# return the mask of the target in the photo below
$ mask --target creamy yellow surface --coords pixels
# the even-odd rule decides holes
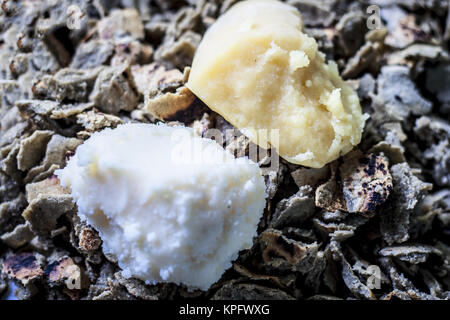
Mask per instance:
[[[318,168],[346,153],[360,142],[365,119],[362,114],[357,93],[340,78],[335,62],[325,63],[324,56],[318,49],[316,41],[302,32],[302,23],[300,15],[295,8],[275,0],[249,0],[237,3],[215,23],[206,33],[195,55],[187,86],[193,92],[212,109],[218,113],[249,137],[252,141],[265,148],[273,145],[282,157],[293,163]],[[271,140],[271,135],[258,135],[256,129],[279,129],[279,141]]]

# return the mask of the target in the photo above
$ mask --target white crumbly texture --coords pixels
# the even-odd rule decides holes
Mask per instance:
[[[114,129],[106,129],[93,135],[84,144],[80,145],[64,169],[55,171],[63,187],[71,187],[71,194],[78,207],[79,216],[97,229],[103,241],[103,251],[115,255],[126,277],[137,277],[149,283],[172,282],[206,290],[217,281],[237,256],[239,251],[250,247],[265,206],[265,184],[258,165],[245,158],[236,159],[214,141],[196,136],[191,128],[144,124],[127,124]],[[200,161],[189,156],[199,154],[203,156]]]

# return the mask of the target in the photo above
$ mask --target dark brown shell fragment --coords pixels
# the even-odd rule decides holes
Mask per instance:
[[[36,257],[33,253],[29,252],[14,254],[10,256],[3,262],[2,267],[3,272],[11,278],[16,279],[20,281],[24,284],[41,277],[44,273]]]
[[[389,195],[393,187],[392,182],[392,178],[389,171],[388,162],[387,158],[373,154],[363,155],[356,152],[344,157],[343,162],[339,168],[343,186],[343,194],[346,205],[347,212],[363,212],[373,211],[379,206],[385,202]]]
[[[393,187],[391,175],[389,171],[388,162],[387,158],[381,155],[369,154],[365,155],[359,151],[354,151],[343,157],[342,162],[339,166],[339,179],[333,174],[329,181],[319,186],[316,190],[316,206],[332,211],[340,210],[348,212],[370,213],[386,201]]]

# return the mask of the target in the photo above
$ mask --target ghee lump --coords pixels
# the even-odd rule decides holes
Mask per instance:
[[[277,1],[269,0],[249,0],[238,3],[216,21],[206,33],[195,55],[187,86],[193,92],[213,110],[217,112],[246,135],[254,142],[264,148],[271,146],[276,148],[280,156],[293,163],[318,168],[346,153],[359,143],[366,118],[362,113],[357,93],[340,78],[336,64],[331,61],[327,64],[323,53],[319,52],[316,41],[302,32],[302,23],[300,15],[295,8]],[[279,129],[279,139],[272,138],[271,134],[257,134],[262,129]]]
[[[239,251],[250,247],[265,206],[265,184],[258,165],[245,158],[236,158],[212,140],[195,136],[193,129],[182,127],[170,127],[165,125],[127,124],[114,129],[106,129],[93,135],[79,147],[64,169],[55,171],[62,185],[71,189],[71,195],[77,204],[79,216],[97,229],[103,241],[103,252],[112,254],[116,257],[125,277],[135,276],[149,283],[172,282],[206,290],[219,278],[237,256]]]

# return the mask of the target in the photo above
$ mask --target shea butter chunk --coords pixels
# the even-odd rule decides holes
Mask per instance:
[[[273,0],[247,0],[235,5],[212,25],[205,35],[195,55],[187,86],[212,109],[217,112],[246,135],[254,142],[265,148],[271,145],[276,148],[281,156],[292,163],[318,168],[348,152],[360,142],[365,119],[361,111],[358,97],[354,90],[342,80],[334,62],[325,63],[324,55],[318,50],[316,41],[304,33],[300,14],[292,6]],[[263,129],[272,130],[279,130],[279,139],[276,134],[259,134]]]
[[[149,283],[172,282],[206,290],[217,281],[237,256],[239,251],[250,247],[265,206],[265,184],[258,165],[245,158],[235,158],[214,141],[195,135],[193,129],[182,127],[170,127],[165,125],[135,124],[125,124],[113,129],[108,129],[95,133],[83,144],[79,146],[65,168],[56,172],[62,186],[70,188],[72,197],[77,204],[79,216],[98,230],[103,243],[103,251],[116,257],[125,277],[137,277]]]

